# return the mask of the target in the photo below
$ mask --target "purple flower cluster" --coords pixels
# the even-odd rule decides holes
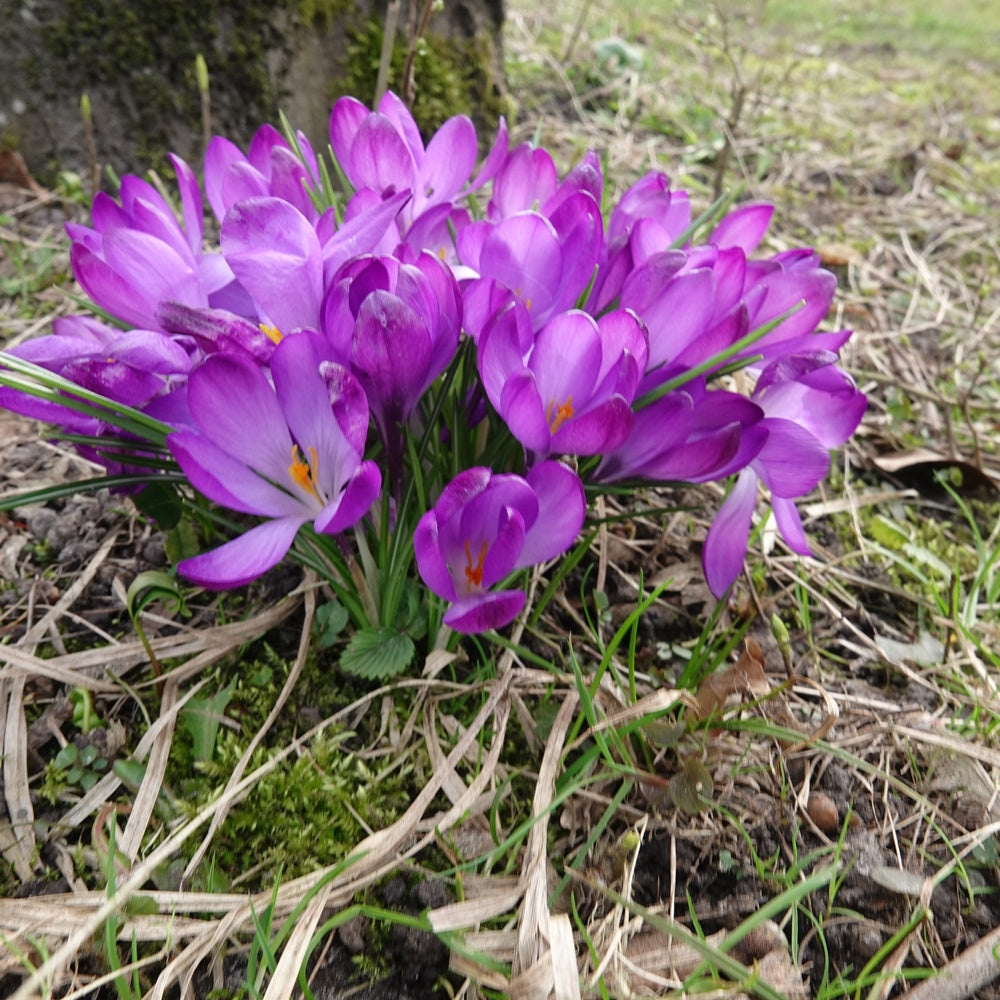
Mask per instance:
[[[24,344],[14,353],[169,424],[168,448],[192,487],[218,504],[263,520],[220,548],[180,562],[179,572],[206,587],[227,588],[254,579],[285,556],[303,525],[328,536],[385,525],[412,533],[412,553],[425,586],[451,605],[444,621],[458,631],[477,632],[509,623],[526,600],[510,575],[569,550],[586,516],[585,492],[609,483],[699,483],[736,477],[703,546],[706,578],[717,596],[727,591],[742,567],[760,483],[767,488],[778,527],[793,551],[809,552],[795,503],[825,476],[830,453],[855,431],[867,403],[836,357],[851,332],[817,333],[833,299],[835,280],[808,248],[754,257],[773,214],[769,204],[749,204],[727,213],[702,242],[691,243],[691,202],[659,173],[646,174],[603,212],[603,177],[593,152],[561,179],[548,151],[525,144],[511,148],[504,123],[477,173],[477,134],[464,116],[449,119],[425,145],[407,108],[389,92],[374,113],[353,99],[339,100],[330,118],[331,149],[352,190],[341,205],[324,196],[325,171],[301,133],[287,141],[270,125],[259,130],[246,153],[217,137],[206,152],[203,183],[175,156],[180,212],[143,179],[125,177],[117,200],[101,193],[94,201],[91,226],[69,225],[73,274],[109,321],[79,316],[58,320],[52,335]],[[438,482],[425,469],[435,460],[413,450],[413,434],[434,442],[447,458],[459,432],[474,442],[480,422],[509,437],[502,469],[474,459],[438,488],[433,508],[402,524],[399,504],[412,477]],[[0,404],[89,433],[101,431],[96,421],[3,388]],[[205,246],[205,201],[219,226],[218,246]],[[434,394],[464,393],[450,412]],[[462,413],[465,426],[444,425],[446,412]],[[392,517],[367,517],[381,503]]]

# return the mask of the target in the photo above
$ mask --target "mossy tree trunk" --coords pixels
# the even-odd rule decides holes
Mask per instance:
[[[277,123],[279,109],[321,149],[327,144],[327,120],[332,101],[347,92],[370,104],[375,94],[386,0],[176,0],[0,0],[0,17],[8,34],[6,64],[0,79],[0,147],[20,149],[32,173],[50,185],[62,169],[88,175],[95,160],[119,173],[167,169],[166,152],[175,152],[197,165],[204,147],[203,107],[196,77],[196,56],[204,58],[210,78],[210,128],[243,146],[262,122]],[[425,0],[402,0],[388,85],[400,91],[406,62],[414,65],[414,115],[428,129],[448,114],[464,111],[489,128],[503,107],[502,46],[503,0],[445,0],[443,9],[433,14],[417,46],[409,45],[406,26],[419,19]],[[79,102],[86,93],[92,109],[93,146],[90,150]]]

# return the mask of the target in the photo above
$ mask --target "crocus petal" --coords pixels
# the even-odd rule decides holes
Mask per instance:
[[[718,478],[723,470],[730,467],[734,457],[738,452],[744,432],[741,423],[733,423],[718,428],[706,434],[692,437],[681,444],[658,453],[633,473],[648,479],[663,482],[702,482]]]
[[[131,330],[116,338],[107,351],[110,356],[135,368],[154,373],[184,373],[190,366],[190,356],[178,342],[168,338],[157,332],[145,330]]]
[[[202,494],[215,502],[234,510],[269,517],[292,515],[305,517],[307,510],[300,501],[278,488],[243,462],[233,457],[202,434],[189,430],[179,430],[167,436],[167,444],[189,482]]]
[[[33,419],[65,428],[71,432],[94,435],[100,432],[102,424],[94,418],[83,414],[54,402],[36,397],[5,386],[0,386],[0,407]]]
[[[354,525],[368,512],[378,495],[381,488],[381,473],[376,463],[367,460],[359,465],[345,487],[344,491],[336,502],[327,505],[314,522],[317,531],[332,534],[339,533]]]
[[[400,97],[394,91],[388,90],[381,97],[377,111],[379,115],[384,116],[390,121],[398,133],[404,140],[419,166],[424,156],[424,148],[418,127],[409,109]]]
[[[524,542],[526,531],[525,521],[520,511],[512,507],[506,507],[502,510],[495,536],[489,544],[484,561],[481,585],[484,589],[488,589],[508,576],[515,569]]]
[[[403,191],[382,201],[368,210],[346,220],[333,237],[324,244],[322,252],[324,265],[324,274],[328,281],[344,263],[360,255],[374,252],[404,205],[411,197],[410,191]]]
[[[476,190],[495,177],[498,171],[502,168],[507,156],[509,144],[509,134],[505,118],[501,116],[498,123],[497,133],[493,143],[478,173],[469,184],[468,193]]]
[[[220,136],[215,136],[210,141],[205,154],[204,186],[206,197],[214,214],[219,221],[223,219],[230,205],[225,199],[223,193],[223,185],[230,167],[244,159],[244,155],[234,143]]]
[[[278,564],[288,551],[305,518],[286,517],[268,521],[253,528],[238,537],[211,551],[179,562],[177,567],[179,572],[194,583],[213,590],[237,587],[247,584]]]
[[[475,165],[477,154],[477,141],[475,127],[467,116],[456,116],[446,120],[431,139],[427,147],[424,163],[419,175],[419,196],[431,203],[450,200],[468,179]]]
[[[429,332],[417,313],[396,296],[388,292],[373,291],[362,302],[357,318],[351,356],[351,365],[365,386],[371,407],[378,413],[385,432],[387,423],[406,418],[419,397],[431,359],[431,342]]]
[[[751,469],[745,469],[737,478],[731,490],[716,515],[705,539],[702,554],[703,570],[710,589],[717,598],[721,598],[737,578],[745,560],[757,494],[757,476]]]
[[[179,186],[185,234],[191,251],[196,255],[202,252],[203,222],[203,205],[200,187],[193,171],[184,160],[173,154],[169,154],[170,161],[174,168]]]
[[[679,275],[670,281],[655,299],[647,304],[632,301],[624,289],[621,299],[622,306],[633,309],[646,324],[649,332],[649,354],[648,365],[650,369],[672,361],[695,339],[706,330],[714,310],[715,278],[709,269],[700,269],[695,271]]]
[[[221,198],[227,212],[239,202],[250,199],[272,196],[266,177],[242,156],[239,161],[232,164],[228,169],[222,181]]]
[[[517,564],[518,569],[545,562],[565,552],[577,539],[586,515],[586,501],[582,482],[574,471],[564,464],[554,461],[543,461],[534,466],[527,474],[526,480],[538,498],[539,511],[538,518],[529,526]]]
[[[812,333],[826,315],[836,288],[836,277],[831,273],[818,268],[810,271],[786,270],[767,277],[762,283],[766,290],[766,296],[761,306],[751,317],[751,324],[754,330],[789,313],[776,327],[749,348],[746,353],[758,354],[764,346],[769,346]]]
[[[542,216],[532,212],[525,212],[504,220],[492,228],[484,240],[479,262],[480,273],[504,284],[522,300],[535,321],[540,312],[544,313],[552,299],[552,277],[561,273],[562,255],[556,234],[550,222]],[[461,253],[464,230],[459,236],[459,249]]]
[[[426,511],[419,521],[414,533],[413,544],[418,571],[425,584],[437,595],[447,600],[455,600],[457,595],[453,579],[442,552],[439,536],[439,520],[436,510]]]
[[[550,451],[554,453],[570,455],[595,455],[614,450],[625,441],[633,425],[634,415],[629,402],[618,394],[563,423],[552,436]]]
[[[772,507],[777,525],[783,539],[791,550],[803,556],[813,555],[803,528],[800,515],[794,501],[772,495]]]
[[[478,466],[463,470],[446,485],[434,507],[440,524],[450,522],[461,510],[466,505],[487,488],[493,476],[492,471],[486,467]]]
[[[558,178],[554,162],[550,154],[544,149],[523,143],[509,152],[506,161],[494,180],[492,198],[490,203],[491,215],[494,219],[502,219],[546,201],[556,189]]]
[[[347,442],[333,415],[327,385],[319,370],[322,340],[318,335],[304,332],[283,338],[273,353],[271,364],[272,376],[282,415],[296,443],[304,450],[315,449],[319,468],[313,470],[318,476],[321,489],[329,494],[336,490],[338,472],[345,461],[357,462],[357,455]]]
[[[523,370],[507,377],[500,396],[494,404],[505,421],[512,435],[528,450],[544,455],[550,450],[551,434],[535,378],[531,372]]]
[[[271,197],[249,199],[234,205],[223,222],[221,232],[222,250],[235,275],[282,333],[301,328],[318,328],[323,287],[321,248],[315,231],[304,215],[286,201]]]
[[[416,173],[416,164],[410,150],[392,123],[385,116],[372,114],[363,120],[352,143],[349,163],[346,165],[349,179],[358,187],[369,187],[377,191],[397,191],[401,188],[412,188]]]
[[[571,398],[581,408],[590,397],[602,365],[602,350],[597,323],[588,314],[574,310],[556,315],[538,333],[531,356],[529,366],[534,373],[543,402],[548,405],[551,400],[560,405]]]
[[[105,236],[103,246],[105,259],[126,281],[143,290],[148,300],[155,304],[165,298],[175,298],[193,305],[207,305],[205,294],[200,285],[193,258],[185,245],[182,252],[145,232],[136,230],[117,230]]]
[[[787,498],[803,496],[810,492],[827,474],[829,467],[829,454],[826,448],[806,429],[790,421],[777,418],[766,418],[760,423],[768,432],[767,440],[754,461],[754,465],[763,482],[774,495]]]
[[[526,595],[521,591],[497,591],[464,596],[452,604],[444,616],[444,623],[456,631],[462,633],[473,634],[504,627],[516,618],[524,606]]]
[[[342,97],[334,104],[329,121],[329,130],[332,150],[341,169],[346,171],[349,167],[351,145],[363,121],[370,113],[369,109],[354,97]]]
[[[768,203],[749,203],[730,212],[717,224],[708,241],[722,247],[741,247],[746,254],[752,253],[760,243],[770,223],[775,207]]]
[[[276,396],[260,367],[242,355],[214,354],[191,373],[188,386],[188,398],[192,415],[203,433],[232,456],[278,482],[286,482],[293,442]]]

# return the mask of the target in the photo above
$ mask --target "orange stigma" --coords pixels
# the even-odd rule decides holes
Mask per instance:
[[[481,544],[476,564],[473,567],[470,543],[467,539],[465,546],[465,552],[467,561],[467,565],[465,569],[465,574],[470,586],[477,587],[481,587],[482,585],[485,558],[488,550],[488,543],[484,540]]]
[[[276,345],[280,343],[282,339],[282,335],[276,326],[259,323],[259,329]]]
[[[568,396],[564,404],[557,404],[554,398],[551,400],[546,410],[546,420],[549,426],[550,433],[555,434],[565,421],[573,416],[575,412],[572,403],[572,396]]]
[[[289,473],[294,483],[313,496],[322,503],[324,502],[320,495],[316,478],[318,465],[318,456],[315,448],[311,446],[308,449],[310,459],[308,462],[300,447],[293,443],[292,452],[292,461],[289,467]]]

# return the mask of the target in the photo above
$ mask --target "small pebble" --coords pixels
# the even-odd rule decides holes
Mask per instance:
[[[813,792],[809,797],[807,804],[807,811],[809,816],[819,829],[825,833],[831,833],[837,830],[839,826],[839,817],[837,807],[832,798],[824,792]]]

